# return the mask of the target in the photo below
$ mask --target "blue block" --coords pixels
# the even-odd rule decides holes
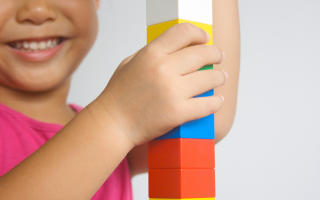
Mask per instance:
[[[197,96],[194,96],[194,98],[201,97],[206,97],[214,95],[214,90],[210,90],[206,92]]]
[[[209,115],[203,118],[191,121],[188,122],[177,127],[176,127],[164,135],[157,138],[156,139],[156,140],[167,139],[182,138],[203,139],[215,139],[214,120],[214,114]],[[215,91],[211,90],[207,92],[200,95],[194,97],[203,97],[212,96],[214,92]]]

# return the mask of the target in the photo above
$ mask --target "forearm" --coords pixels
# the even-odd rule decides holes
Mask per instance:
[[[6,174],[0,178],[0,199],[4,199],[9,200],[30,199],[34,200],[38,199],[81,200],[89,200],[109,176],[123,159],[133,146],[120,131],[117,126],[113,121],[104,111],[103,106],[97,103],[92,103],[82,111],[49,141],[38,150]]]
[[[238,86],[239,79],[240,61],[240,26],[239,22],[238,1],[236,0],[213,0],[213,45],[217,46],[224,52],[226,56],[225,61],[221,64],[215,65],[215,69],[221,69],[225,70],[228,74],[228,82],[224,85],[215,89],[215,94],[222,94],[225,98],[223,106],[215,115],[216,141],[217,143],[228,133],[232,126],[234,120],[236,109]]]

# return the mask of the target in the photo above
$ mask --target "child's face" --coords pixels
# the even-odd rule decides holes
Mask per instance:
[[[92,46],[97,35],[98,23],[96,10],[100,0],[0,0],[0,85],[26,91],[44,91],[52,89],[66,81],[75,70]]]

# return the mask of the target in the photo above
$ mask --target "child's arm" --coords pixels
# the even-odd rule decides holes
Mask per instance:
[[[221,69],[225,70],[228,74],[228,82],[224,85],[215,89],[215,93],[222,94],[225,98],[224,104],[222,108],[215,114],[216,143],[225,137],[230,130],[232,126],[235,117],[237,98],[239,77],[240,63],[240,28],[238,6],[238,0],[213,0],[213,45],[218,47],[225,53],[226,57],[224,62],[219,65],[214,65],[215,69]]]
[[[214,69],[224,69],[229,75],[228,83],[215,89],[215,94],[222,94],[225,98],[224,105],[215,115],[215,138],[216,143],[225,137],[231,128],[234,120],[236,108],[240,63],[240,31],[238,7],[238,0],[213,0],[213,45],[218,47],[225,53],[226,57],[223,63],[218,65],[214,65]],[[132,176],[141,173],[148,172],[147,159],[147,144],[143,144],[143,145],[136,147],[129,153],[128,158]]]
[[[60,131],[38,150],[14,168],[0,178],[0,199],[10,200],[31,199],[87,200],[91,198],[132,148],[145,143],[164,134],[172,128],[188,121],[204,117],[215,112],[221,108],[223,101],[220,95],[200,98],[191,98],[208,90],[223,85],[226,79],[225,74],[220,70],[196,71],[205,65],[222,62],[222,51],[214,46],[205,45],[210,39],[204,31],[190,24],[181,24],[171,28],[136,54],[127,59],[119,66],[106,87],[99,97],[84,109]],[[183,48],[191,45],[197,45],[187,48]]]

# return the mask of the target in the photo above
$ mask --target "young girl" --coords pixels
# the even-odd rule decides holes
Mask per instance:
[[[216,141],[221,140],[231,128],[235,113],[239,67],[240,45],[237,0],[213,0],[213,13],[214,46],[204,45],[210,38],[206,32],[190,24],[180,24],[173,27],[135,54],[127,58],[120,64],[103,92],[91,103],[81,110],[78,106],[65,104],[70,84],[70,77],[92,46],[97,34],[97,16],[96,11],[99,6],[99,0],[0,0],[0,200],[33,199],[86,200],[90,199],[127,200],[132,199],[130,177],[147,171],[147,142],[164,134],[182,123],[216,113]],[[191,98],[214,88],[216,93],[213,97]],[[215,63],[215,70],[198,71],[203,65]],[[225,53],[227,59],[223,62]]]

